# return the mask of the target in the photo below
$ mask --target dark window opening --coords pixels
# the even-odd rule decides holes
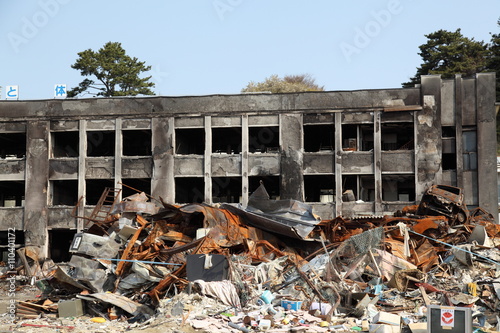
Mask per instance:
[[[73,206],[77,204],[78,198],[78,184],[77,180],[55,180],[51,182],[52,184],[52,205],[60,205]]]
[[[14,232],[10,231],[0,231],[0,260],[9,265],[12,264],[16,267],[19,267],[21,263],[18,255],[16,253],[14,257],[9,253],[13,253],[9,249],[9,244],[14,244],[14,249],[16,250],[25,246],[25,238],[24,231],[20,230],[15,230]]]
[[[242,194],[242,184],[241,177],[212,177],[212,201],[215,203],[221,202],[230,203],[240,203]]]
[[[304,175],[304,183],[305,201],[308,202],[323,202],[321,203],[335,202],[335,182],[334,175]]]
[[[304,125],[304,150],[307,152],[332,151],[335,150],[335,138],[334,123],[329,125]]]
[[[414,176],[404,175],[391,175],[387,176],[382,176],[382,201],[397,201],[410,202],[415,201],[415,180]]]
[[[395,124],[382,124],[381,129],[381,140],[382,150],[386,151],[401,150],[414,150],[414,128],[413,123],[397,123]]]
[[[64,262],[68,262],[71,258],[71,254],[69,250],[75,234],[76,234],[76,230],[62,229],[53,229],[48,231],[49,241],[50,258],[57,263]]]
[[[96,156],[114,156],[115,152],[115,131],[88,131],[87,134],[87,156],[95,157]]]
[[[368,151],[372,150],[374,146],[373,125],[346,124],[342,126],[342,147],[344,151]]]
[[[66,132],[51,132],[52,140],[52,155],[54,158],[67,157],[78,157],[79,153],[79,132],[73,131]]]
[[[242,132],[240,127],[233,128],[212,128],[212,152],[217,153],[238,154],[241,152],[242,138]]]
[[[260,182],[262,182],[267,192],[272,200],[280,200],[280,180],[279,176],[248,176],[249,188],[249,194],[251,194],[260,186]]]
[[[175,130],[176,154],[190,154],[203,155],[205,150],[205,131],[203,128],[187,129],[182,128]]]
[[[456,154],[452,153],[446,154],[447,153],[443,153],[442,156],[442,166],[443,170],[456,170],[457,165],[456,158]]]
[[[442,137],[445,138],[455,138],[456,136],[456,132],[455,127],[451,126],[443,126],[442,129]]]
[[[0,158],[5,159],[24,158],[26,155],[26,148],[27,142],[25,133],[0,133]]]
[[[123,130],[122,133],[123,146],[122,150],[124,156],[150,156],[151,154],[152,137],[151,130]]]
[[[203,177],[176,177],[175,180],[175,203],[200,203],[204,202],[204,197],[205,185]]]
[[[25,181],[0,181],[0,207],[20,207],[24,206],[25,192]]]
[[[375,200],[375,180],[373,176],[359,176],[359,182],[360,186],[359,191],[359,199],[365,202],[374,202]]]
[[[279,152],[279,126],[273,126],[271,127],[249,127],[249,152],[253,153],[258,152],[264,153],[267,152]]]
[[[114,181],[107,179],[91,179],[86,181],[86,192],[85,199],[86,205],[96,205],[98,202],[102,194],[106,187],[115,188]]]
[[[343,175],[342,178],[342,201],[345,202],[349,202],[358,200],[358,176],[354,175]]]
[[[152,194],[151,193],[151,180],[148,178],[143,179],[141,178],[134,178],[132,179],[122,179],[122,198],[125,198],[132,195],[143,192],[148,195]]]

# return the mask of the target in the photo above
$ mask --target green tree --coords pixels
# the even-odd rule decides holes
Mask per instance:
[[[420,82],[420,75],[437,74],[441,74],[443,78],[453,78],[457,73],[466,76],[485,71],[488,65],[489,51],[488,45],[482,41],[478,41],[463,36],[459,28],[455,32],[451,32],[444,30],[440,30],[424,36],[428,38],[427,43],[419,46],[420,52],[423,62],[417,69],[416,75],[408,82],[402,83],[403,87],[411,87]]]
[[[68,97],[74,97],[83,93],[90,93],[96,96],[103,96],[107,97],[116,96],[154,95],[154,93],[150,88],[154,87],[154,83],[150,82],[151,76],[140,78],[140,73],[150,71],[151,66],[147,66],[136,58],[128,56],[119,42],[108,42],[96,52],[90,49],[78,53],[79,57],[71,67],[74,69],[79,70],[82,76],[93,76],[97,81],[92,79],[86,78],[76,87],[68,91]],[[93,88],[92,92],[88,91]]]
[[[322,91],[324,90],[323,86],[320,86],[315,83],[315,79],[309,74],[287,75],[282,78],[275,74],[267,78],[262,82],[257,83],[252,81],[244,88],[240,91],[245,92],[260,92],[283,93],[292,92],[315,91]]]
[[[490,46],[489,44],[490,55],[488,63],[488,70],[496,72],[496,98],[497,102],[500,102],[500,34],[492,34],[491,41]],[[500,28],[500,18],[497,22],[497,24]]]

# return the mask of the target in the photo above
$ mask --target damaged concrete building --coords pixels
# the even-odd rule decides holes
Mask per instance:
[[[15,228],[16,244],[41,246],[46,256],[58,261],[68,260],[68,249],[75,233],[85,228],[85,221],[77,216],[90,216],[105,188],[122,190],[114,193],[119,199],[135,193],[137,189],[169,203],[204,202],[210,204],[222,202],[247,204],[249,195],[263,182],[272,198],[293,199],[309,203],[323,220],[338,216],[385,215],[419,201],[426,189],[433,184],[446,184],[462,188],[469,208],[480,206],[491,212],[497,212],[495,93],[495,74],[486,73],[467,78],[443,79],[437,75],[423,76],[419,87],[375,90],[314,92],[278,94],[211,95],[207,96],[107,98],[18,101],[0,101],[0,244],[7,244],[7,233]]]

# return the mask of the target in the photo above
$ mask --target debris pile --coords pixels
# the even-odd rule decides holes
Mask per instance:
[[[459,189],[441,185],[430,187],[418,206],[407,207],[391,216],[321,220],[313,214],[310,206],[294,200],[270,200],[263,184],[250,196],[247,208],[236,204],[223,204],[217,207],[202,204],[172,205],[160,200],[160,204],[143,193],[126,198],[119,203],[103,204],[112,190],[106,189],[84,232],[76,234],[69,250],[72,255],[69,263],[55,264],[49,260],[40,261],[34,248],[27,247],[18,251],[24,273],[33,279],[43,294],[38,301],[18,301],[16,315],[21,319],[90,316],[107,322],[114,321],[137,326],[171,323],[170,327],[190,327],[198,331],[237,332],[263,331],[274,332],[327,332],[356,330],[374,332],[399,332],[409,329],[414,332],[427,331],[429,309],[436,305],[448,309],[469,309],[473,326],[484,331],[499,331],[496,313],[500,307],[500,274],[499,227],[490,214],[479,208],[470,213],[463,204],[463,195]],[[98,211],[107,211],[102,219]]]

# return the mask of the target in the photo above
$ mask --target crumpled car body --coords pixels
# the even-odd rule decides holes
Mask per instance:
[[[464,223],[468,220],[469,214],[468,210],[464,202],[464,197],[462,189],[453,186],[445,185],[432,185],[425,193],[422,198],[417,210],[417,215],[426,215],[437,216],[442,215],[448,217],[450,225],[460,224]]]

